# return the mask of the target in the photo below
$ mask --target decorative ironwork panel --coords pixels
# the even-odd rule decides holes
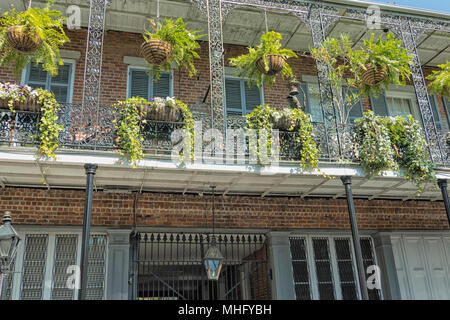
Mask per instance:
[[[34,146],[38,144],[39,140],[39,128],[38,124],[40,119],[40,113],[29,112],[25,111],[15,112],[14,113],[8,110],[0,110],[0,144],[6,144],[12,146]]]
[[[319,88],[323,116],[325,124],[325,135],[328,139],[337,141],[337,144],[327,143],[328,149],[327,151],[330,158],[338,158],[341,154],[339,138],[340,139],[337,123],[336,111],[333,104],[333,91],[331,86],[327,79],[328,68],[325,64],[318,62],[317,65]],[[319,48],[326,38],[326,32],[332,24],[338,20],[337,10],[331,7],[326,7],[318,5],[312,5],[310,9],[309,22],[314,47]]]
[[[100,144],[103,141],[97,141],[97,133],[101,134],[102,129],[99,125],[99,118],[104,116],[99,108],[101,76],[102,72],[102,61],[104,33],[106,14],[106,9],[111,0],[90,0],[90,6],[89,23],[87,35],[87,41],[84,76],[82,107],[81,113],[78,117],[79,123],[78,129],[81,136],[93,139]],[[83,145],[84,140],[80,139],[78,142]]]

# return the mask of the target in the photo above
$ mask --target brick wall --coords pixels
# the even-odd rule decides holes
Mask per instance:
[[[260,228],[277,230],[288,229],[341,229],[346,230],[350,229],[346,199],[324,199],[318,198],[302,199],[295,197],[273,197],[227,196],[216,198],[216,213],[215,220],[217,228]],[[0,212],[11,210],[14,224],[51,225],[61,225],[82,226],[85,194],[82,190],[50,190],[26,188],[8,188],[0,189]],[[403,201],[355,199],[358,224],[361,229],[384,229],[449,230],[449,225],[442,201]],[[186,227],[207,228],[211,227],[211,196],[152,193],[144,193],[138,196],[137,213],[137,225],[157,227]],[[131,227],[133,223],[133,195],[113,194],[94,192],[92,214],[92,226],[124,226]]]
[[[104,48],[102,76],[101,104],[110,105],[119,100],[126,98],[127,76],[128,65],[123,62],[123,56],[139,56],[139,48],[142,42],[142,34],[113,31],[106,31],[104,39]],[[193,77],[188,77],[188,73],[184,70],[175,70],[173,79],[174,89],[174,95],[179,99],[188,104],[193,110],[208,111],[209,96],[205,104],[201,103],[207,91],[209,84],[209,51],[207,42],[201,42],[201,47],[199,51],[200,59],[196,59],[195,64],[199,73]],[[65,45],[63,49],[80,51],[81,55],[75,66],[75,79],[73,97],[73,103],[80,103],[82,99],[82,89],[84,72],[85,54],[86,29],[72,31],[65,30],[71,41]],[[277,80],[272,89],[264,88],[265,102],[274,105],[289,105],[286,98],[288,91],[287,87],[288,81],[278,76]],[[315,62],[312,58],[300,57],[289,61],[295,75],[300,79],[302,75],[317,75]],[[247,52],[246,47],[225,44],[225,65],[228,66],[228,58]],[[0,68],[0,81],[15,81],[11,68]],[[442,99],[438,97],[442,119],[447,119]],[[370,103],[368,98],[363,98],[364,110],[370,109]],[[424,68],[425,76],[431,73],[431,68]]]

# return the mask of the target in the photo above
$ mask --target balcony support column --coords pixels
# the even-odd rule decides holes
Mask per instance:
[[[450,202],[448,194],[447,185],[447,180],[443,179],[439,179],[438,182],[438,184],[441,190],[444,203],[447,216],[450,225]]]
[[[352,193],[351,184],[351,176],[342,176],[341,179],[345,187],[346,192],[349,215],[350,222],[353,242],[353,247],[355,255],[356,262],[359,280],[359,284],[361,296],[363,300],[368,300],[368,294],[365,273],[362,254],[358,229]]]
[[[88,259],[89,247],[90,233],[91,215],[92,207],[93,185],[93,180],[96,170],[98,166],[97,164],[88,163],[84,165],[86,176],[86,194],[84,212],[83,226],[82,237],[82,241],[80,275],[80,286],[78,298],[80,300],[86,300],[87,281],[88,279],[87,275],[88,269]]]
[[[412,75],[412,80],[414,87],[418,105],[423,122],[425,138],[429,145],[429,151],[431,159],[434,163],[444,163],[445,159],[444,152],[438,134],[430,99],[419,56],[417,49],[417,40],[422,33],[427,29],[423,22],[418,20],[407,17],[402,17],[387,15],[382,15],[382,22],[388,23],[391,31],[395,34],[397,38],[402,40],[404,47],[410,51],[413,57],[412,63],[410,64],[410,68]]]

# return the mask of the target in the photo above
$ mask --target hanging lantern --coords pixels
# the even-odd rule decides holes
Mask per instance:
[[[211,238],[211,244],[208,249],[204,257],[204,263],[207,273],[209,280],[218,280],[222,267],[222,263],[224,258],[218,247],[216,245],[216,240],[214,234]]]
[[[7,210],[3,218],[3,224],[0,228],[0,253],[1,271],[8,271],[9,267],[15,256],[20,238],[17,233],[11,225],[11,219],[10,214]]]

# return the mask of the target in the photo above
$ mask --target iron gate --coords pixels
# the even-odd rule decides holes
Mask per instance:
[[[216,234],[217,245],[224,256],[222,271],[218,281],[208,281],[202,258],[209,245],[210,235],[205,233],[172,233],[152,232],[150,233],[137,233],[132,239],[131,262],[131,295],[132,299],[149,300],[222,300],[271,299],[269,268],[267,260],[267,252],[266,237],[262,234]]]

